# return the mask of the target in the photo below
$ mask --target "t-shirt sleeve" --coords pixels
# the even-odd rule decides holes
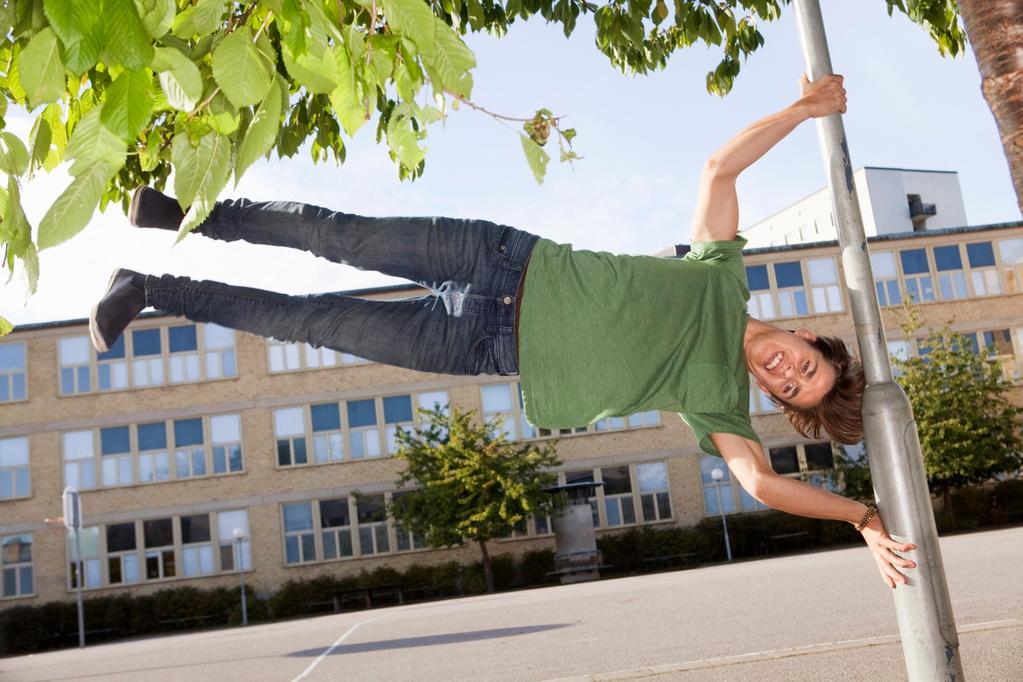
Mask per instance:
[[[759,438],[753,428],[747,413],[741,412],[733,412],[731,413],[684,413],[680,415],[693,431],[700,448],[706,453],[720,457],[721,455],[710,438],[711,433],[728,433],[738,435],[760,443]]]
[[[692,242],[691,251],[684,256],[683,260],[700,263],[718,268],[729,273],[736,278],[741,285],[746,301],[749,297],[746,273],[741,251],[748,241],[739,235],[734,240],[724,241]]]

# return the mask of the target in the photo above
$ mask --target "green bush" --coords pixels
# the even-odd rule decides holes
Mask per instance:
[[[1001,481],[994,486],[990,493],[990,502],[991,520],[992,524],[1016,523],[1023,523],[1023,479],[1017,478]]]

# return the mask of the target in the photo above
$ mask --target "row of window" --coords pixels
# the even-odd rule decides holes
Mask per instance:
[[[881,306],[900,305],[905,298],[915,302],[945,301],[1023,291],[1023,237],[1002,240],[901,249],[892,251],[872,250],[870,256],[877,294]],[[748,308],[751,315],[759,319],[774,319],[842,312],[844,307],[835,258],[828,256],[745,266],[751,296]]]

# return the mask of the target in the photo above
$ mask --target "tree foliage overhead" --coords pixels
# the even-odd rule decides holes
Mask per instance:
[[[499,420],[486,423],[474,422],[474,413],[452,408],[450,415],[441,409],[423,410],[424,424],[415,430],[397,430],[399,448],[395,456],[408,464],[397,483],[404,492],[396,496],[389,510],[403,529],[422,536],[431,547],[439,548],[469,541],[479,543],[489,586],[493,584],[485,542],[507,536],[531,516],[543,516],[553,512],[555,501],[543,488],[556,482],[556,475],[549,471],[559,464],[552,443],[539,448],[536,443],[515,444],[508,442]]]
[[[187,0],[0,0],[0,169],[7,177],[0,185],[0,238],[5,266],[11,273],[20,259],[33,293],[40,273],[37,250],[59,244],[82,230],[97,209],[117,201],[126,209],[131,190],[145,183],[163,187],[174,169],[174,193],[188,211],[180,237],[206,218],[219,192],[263,156],[293,157],[304,145],[315,161],[345,161],[346,142],[368,123],[390,154],[402,179],[414,179],[424,172],[427,128],[460,102],[483,109],[471,101],[475,58],[461,38],[472,31],[503,35],[516,20],[538,17],[558,25],[570,36],[582,14],[593,14],[597,47],[621,70],[640,74],[664,67],[673,51],[701,42],[721,49],[722,60],[706,77],[709,92],[728,93],[743,59],[764,44],[757,24],[779,18],[787,0],[612,0],[602,3],[579,0]],[[886,0],[889,11],[900,10],[929,30],[943,52],[955,54],[964,46],[954,0]],[[550,157],[544,146],[553,130],[563,162],[578,158],[571,147],[574,130],[561,130],[557,116],[543,108],[524,120],[521,140],[529,167],[540,182]],[[21,183],[41,169],[48,172],[64,163],[73,179],[42,218],[35,241],[21,205]],[[28,110],[33,123],[26,140],[5,129],[9,104]],[[10,326],[0,319],[0,334]]]
[[[947,500],[950,489],[986,481],[998,474],[1015,471],[1023,465],[1023,441],[1019,419],[1023,411],[1008,399],[1012,384],[1005,380],[1000,363],[994,358],[995,350],[956,333],[946,323],[942,328],[930,331],[921,342],[921,354],[905,358],[893,357],[893,365],[901,372],[898,381],[909,397],[918,429],[924,462],[930,487],[943,489]],[[912,338],[920,324],[913,310],[903,323],[905,338]]]

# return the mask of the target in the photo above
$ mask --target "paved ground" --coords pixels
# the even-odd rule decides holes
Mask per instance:
[[[444,601],[256,626],[110,644],[0,660],[0,678],[6,682],[47,680],[246,681],[348,680],[429,682],[458,680],[565,681],[637,679],[701,681],[708,680],[907,680],[890,591],[883,584],[865,547],[606,581]],[[941,540],[967,680],[1023,681],[1023,527],[948,537]]]

